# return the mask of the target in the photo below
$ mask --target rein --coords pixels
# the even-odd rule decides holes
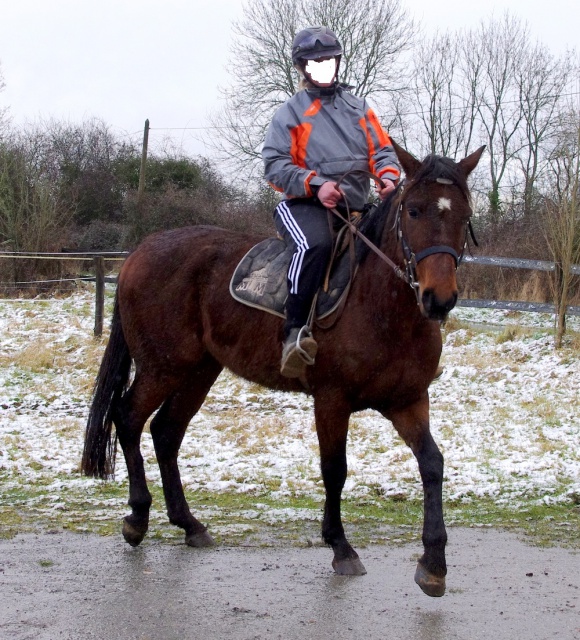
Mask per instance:
[[[345,199],[347,215],[346,219],[335,207],[329,210],[344,223],[354,235],[358,237],[377,255],[392,268],[395,274],[412,288],[419,304],[419,283],[417,279],[416,270],[417,265],[428,256],[440,253],[447,253],[454,258],[456,269],[461,264],[468,241],[468,234],[470,234],[474,244],[478,246],[470,219],[467,223],[463,247],[460,255],[452,247],[445,245],[435,245],[427,248],[415,254],[412,250],[404,236],[401,226],[401,213],[403,205],[402,193],[404,189],[404,180],[397,187],[401,192],[395,223],[396,233],[403,250],[405,270],[402,269],[362,233],[350,220],[350,214],[348,204]],[[336,190],[347,175],[356,174],[367,176],[383,189],[386,184],[377,176],[371,172],[360,169],[353,169],[342,175],[336,183]],[[442,183],[444,179],[440,179]]]
[[[397,277],[410,284],[406,274],[398,265],[385,254],[358,229],[350,220],[350,213],[348,203],[345,198],[346,209],[347,213],[346,219],[335,207],[329,210],[345,224],[347,225],[351,232],[358,237],[377,255],[392,268]],[[377,176],[371,172],[360,169],[352,169],[343,174],[336,183],[336,189],[339,190],[340,183],[349,175],[356,174],[365,176],[372,180],[383,189],[386,184]]]
[[[345,218],[337,209],[333,208],[329,210],[342,221],[349,228],[352,233],[358,237],[377,255],[392,268],[397,276],[409,284],[409,283],[406,273],[393,261],[385,254],[358,229],[350,220]]]

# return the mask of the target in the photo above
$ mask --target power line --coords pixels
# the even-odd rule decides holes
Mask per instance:
[[[205,126],[185,127],[150,127],[150,130],[163,131],[170,131],[174,130],[181,131],[194,131],[217,130],[228,130],[233,127],[228,126],[206,125]],[[431,112],[428,110],[417,110],[399,113],[400,116],[425,116]],[[558,98],[575,97],[580,96],[580,92],[576,91],[562,94],[544,96],[544,98]],[[442,113],[448,113],[461,110],[463,108],[458,106],[452,107],[439,108],[438,111]],[[262,128],[264,125],[254,124],[238,125],[235,128],[246,129]],[[516,104],[521,102],[520,100],[504,100],[501,105]],[[388,117],[382,114],[378,116],[382,119],[387,119]],[[135,131],[133,135],[142,134],[142,131]]]

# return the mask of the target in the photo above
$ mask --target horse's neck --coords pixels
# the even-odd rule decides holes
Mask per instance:
[[[360,268],[362,272],[357,276],[365,285],[364,297],[372,303],[374,313],[379,313],[385,318],[394,315],[404,317],[408,322],[422,317],[418,308],[414,292],[408,283],[401,279],[395,272],[394,268],[379,256],[372,251],[366,258]],[[396,265],[404,271],[402,251],[398,242],[392,219],[386,221],[379,247],[380,251]]]

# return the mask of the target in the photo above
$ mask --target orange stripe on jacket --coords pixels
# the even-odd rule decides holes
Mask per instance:
[[[361,127],[365,133],[367,140],[368,149],[369,155],[369,169],[373,174],[375,171],[375,163],[373,159],[376,150],[374,144],[372,137],[368,129],[366,121],[364,117],[358,121]]]
[[[268,183],[272,188],[278,192],[283,193],[283,189],[279,187],[278,187],[271,182],[268,181]]]
[[[380,146],[383,147],[391,144],[391,140],[387,134],[382,128],[378,119],[376,115],[372,109],[369,109],[366,115],[371,125],[372,126],[379,141]]]
[[[304,113],[303,115],[307,117],[311,117],[317,114],[320,110],[322,106],[321,100],[319,99],[315,99],[309,107]]]
[[[312,189],[310,185],[310,181],[317,175],[315,171],[311,171],[308,175],[304,181],[304,185],[305,191],[307,197],[312,197],[313,195]]]
[[[396,178],[397,180],[400,176],[400,171],[394,167],[387,167],[383,169],[377,174],[379,176],[377,177],[381,177],[386,173],[390,173],[396,176],[398,178]]]
[[[290,130],[291,144],[290,153],[293,164],[306,169],[306,164],[305,160],[306,156],[306,150],[308,142],[312,129],[312,123],[302,123]]]

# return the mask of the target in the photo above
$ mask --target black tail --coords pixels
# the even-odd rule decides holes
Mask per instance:
[[[111,477],[114,473],[116,450],[116,438],[112,434],[112,409],[127,388],[131,365],[131,356],[124,336],[119,312],[118,297],[116,296],[110,336],[94,387],[92,404],[90,410],[86,427],[84,447],[81,468],[85,475],[103,478]]]

